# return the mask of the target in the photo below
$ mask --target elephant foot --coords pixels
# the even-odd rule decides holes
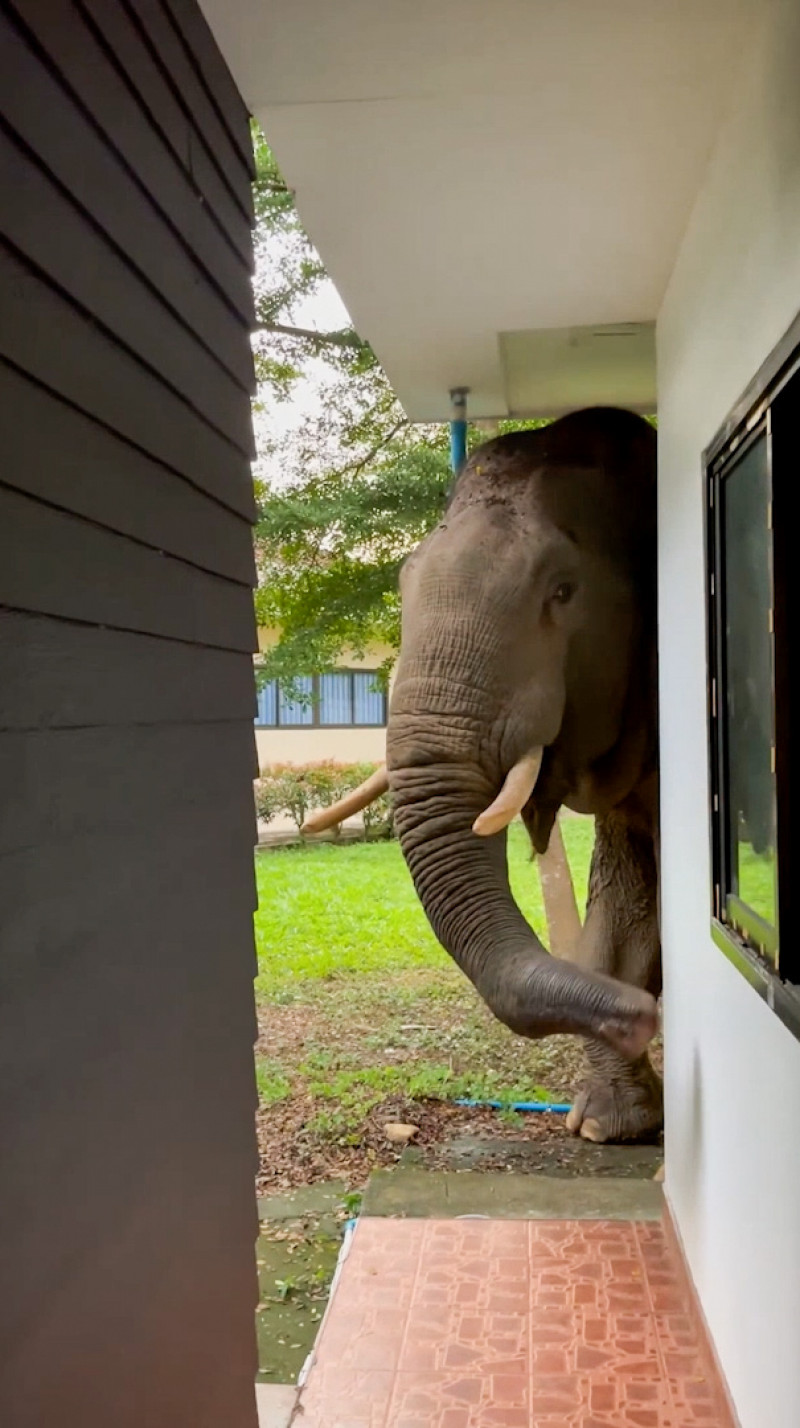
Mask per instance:
[[[580,1091],[566,1119],[567,1130],[587,1140],[599,1143],[642,1140],[653,1137],[663,1126],[663,1090],[661,1081],[645,1056],[621,1071],[616,1070],[611,1077],[602,1077],[594,1070]]]

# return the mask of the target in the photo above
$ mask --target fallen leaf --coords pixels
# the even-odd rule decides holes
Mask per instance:
[[[415,1125],[396,1122],[391,1122],[384,1125],[384,1131],[386,1138],[390,1143],[397,1144],[406,1144],[412,1140],[419,1132],[419,1127]]]

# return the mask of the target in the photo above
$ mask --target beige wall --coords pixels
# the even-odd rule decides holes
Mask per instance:
[[[331,759],[347,763],[367,761],[381,764],[385,758],[386,730],[379,727],[325,728],[298,727],[294,728],[256,728],[256,741],[259,765],[262,770],[267,764],[288,762],[297,764]]]
[[[316,762],[330,759],[345,763],[362,762],[382,763],[385,758],[386,730],[381,727],[348,727],[327,728],[301,726],[284,728],[256,728],[256,743],[259,768],[275,763],[296,763]],[[375,644],[361,658],[346,649],[335,663],[340,667],[355,669],[376,669],[396,653],[387,645]],[[259,649],[263,651],[276,643],[278,636],[276,631],[263,628],[259,630]]]
[[[377,668],[387,660],[393,660],[396,656],[396,651],[389,645],[375,642],[362,656],[356,655],[353,651],[346,648],[335,662],[339,667],[372,669]],[[266,651],[277,643],[279,635],[277,630],[261,626],[258,631],[258,644],[260,652]]]

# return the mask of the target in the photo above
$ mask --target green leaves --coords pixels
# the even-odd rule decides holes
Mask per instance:
[[[411,427],[370,347],[349,325],[317,331],[303,315],[326,281],[325,271],[301,224],[292,195],[259,128],[253,126],[256,161],[257,266],[256,293],[258,327],[255,354],[259,390],[257,406],[264,412],[313,386],[305,417],[284,437],[271,435],[261,441],[257,486],[259,505],[256,545],[260,582],[255,601],[260,624],[280,629],[280,643],[263,658],[262,677],[290,679],[300,669],[329,669],[345,647],[357,655],[375,641],[396,649],[399,642],[398,571],[403,559],[441,516],[450,482],[447,429]]]
[[[280,630],[280,642],[264,658],[263,677],[289,679],[299,671],[323,671],[347,648],[357,654],[376,641],[398,649],[400,632],[397,580],[401,562],[440,519],[452,481],[447,425],[411,426],[369,344],[348,325],[317,331],[307,317],[309,301],[325,296],[326,272],[302,227],[293,197],[260,130],[255,126],[257,234],[256,306],[259,328],[254,347],[259,390],[257,407],[265,411],[303,393],[307,414],[286,434],[262,437],[256,487],[259,505],[256,545],[260,584],[255,601],[259,622]],[[506,422],[505,429],[545,424]],[[470,431],[473,446],[483,439],[481,432]]]

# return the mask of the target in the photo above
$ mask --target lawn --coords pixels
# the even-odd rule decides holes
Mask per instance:
[[[492,1018],[475,991],[435,940],[419,904],[396,842],[365,844],[324,844],[260,850],[256,858],[259,904],[255,920],[258,961],[257,991],[260,1032],[257,1054],[262,1188],[310,1182],[335,1173],[361,1184],[372,1166],[392,1159],[382,1126],[392,1119],[419,1124],[421,1137],[436,1137],[444,1119],[464,1115],[451,1105],[458,1097],[511,1101],[536,1097],[570,1098],[578,1071],[580,1054],[574,1040],[556,1037],[534,1044],[514,1036]],[[538,933],[547,936],[538,877],[524,830],[517,824],[509,838],[509,868],[515,898]],[[594,826],[587,819],[567,818],[562,827],[580,903],[584,901]]]
[[[738,844],[738,890],[740,899],[770,926],[776,926],[777,874],[777,863],[774,849],[758,855],[750,844],[740,840]]]
[[[371,973],[441,966],[445,955],[429,927],[396,842],[298,845],[259,851],[256,860],[259,906],[255,921],[259,974],[256,986],[260,995],[273,998],[306,982],[348,972]],[[511,828],[509,840],[509,869],[512,888],[519,906],[540,936],[546,937],[546,924],[537,870],[524,829],[518,823]],[[594,827],[590,820],[575,818],[564,820],[564,837],[580,905],[584,905]]]

